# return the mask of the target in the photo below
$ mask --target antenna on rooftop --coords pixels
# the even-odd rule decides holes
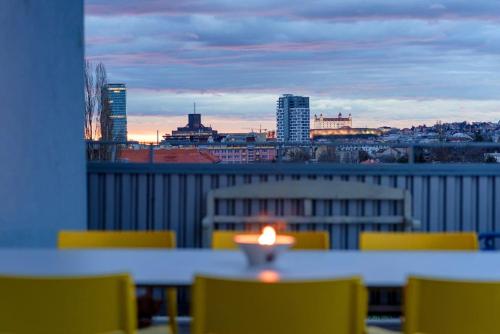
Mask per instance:
[[[196,113],[196,102],[193,103],[193,109],[195,115]]]

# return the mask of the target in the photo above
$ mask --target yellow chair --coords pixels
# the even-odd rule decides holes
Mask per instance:
[[[297,333],[332,334],[362,334],[365,330],[364,322],[367,312],[367,292],[359,278],[318,281],[267,282],[230,280],[204,277],[195,277],[192,334],[216,333],[221,334],[293,334]]]
[[[445,334],[500,333],[500,321],[498,315],[500,307],[500,282],[475,282],[438,280],[410,277],[405,292],[405,299],[404,312],[405,316],[404,329],[406,334],[424,333],[429,334]]]
[[[136,333],[136,308],[134,286],[131,277],[126,274],[67,278],[60,277],[48,278],[20,277],[10,277],[0,276],[0,333],[31,334],[79,334],[118,333],[131,334]]]
[[[58,237],[58,245],[59,249],[71,249],[94,248],[98,249],[105,248],[176,248],[176,234],[172,231],[60,231]],[[167,288],[166,291],[168,305],[167,309],[170,321],[170,327],[172,334],[178,334],[177,313],[177,290],[174,288]]]
[[[176,237],[175,232],[169,231],[60,231],[58,237],[58,249],[101,248],[176,248]]]
[[[410,232],[406,233],[394,232],[362,232],[360,236],[360,249],[369,251],[382,250],[392,251],[415,250],[468,250],[473,251],[478,250],[478,241],[476,233],[472,232],[456,233],[416,233]]]
[[[287,235],[295,237],[295,244],[291,249],[300,250],[326,250],[330,249],[329,232],[319,231],[286,231],[277,233]],[[248,232],[234,231],[224,231],[214,231],[212,234],[212,248],[221,250],[226,249],[226,250],[237,249],[237,245],[233,241],[235,235],[241,233],[246,233]]]

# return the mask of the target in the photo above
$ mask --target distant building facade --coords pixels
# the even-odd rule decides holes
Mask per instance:
[[[297,96],[290,94],[285,94],[278,98],[277,105],[277,141],[282,142],[300,142],[309,141],[310,121],[309,97]]]
[[[224,143],[239,142],[253,143],[258,142],[266,142],[267,138],[266,137],[266,133],[264,132],[259,133],[255,132],[250,132],[248,133],[219,133],[219,135],[220,141]]]
[[[473,141],[473,138],[469,135],[464,133],[458,132],[446,138],[446,140],[450,142],[466,142]]]
[[[103,140],[114,141],[118,141],[123,142],[127,141],[127,126],[126,103],[126,85],[119,83],[109,83],[103,88],[102,95],[103,110],[107,110],[101,114],[101,132]]]
[[[355,128],[343,127],[345,128],[329,129],[311,129],[310,132],[311,139],[315,140],[318,139],[348,138],[371,138],[378,137],[382,135],[382,131],[378,129],[366,128]]]
[[[217,137],[217,132],[210,127],[204,126],[201,121],[201,114],[193,113],[188,115],[188,124],[183,127],[178,127],[177,130],[173,130],[171,135],[167,134],[163,136],[166,141],[178,141],[201,142],[206,142]]]
[[[222,163],[237,164],[247,163],[266,162],[271,162],[276,160],[277,155],[277,151],[275,147],[262,146],[258,145],[236,146],[224,146],[212,146],[207,148],[208,152],[213,155],[217,157]]]
[[[274,130],[268,130],[266,134],[266,140],[269,141],[276,141],[276,131]]]
[[[352,127],[352,117],[350,113],[347,117],[343,117],[342,113],[339,113],[337,117],[328,118],[323,116],[321,113],[320,116],[314,115],[313,125],[313,129],[338,129],[344,127]]]
[[[221,161],[219,159],[205,150],[194,148],[173,148],[169,149],[156,149],[151,152],[149,149],[124,149],[119,151],[118,158],[119,162],[144,163],[153,162],[154,163],[217,163]]]

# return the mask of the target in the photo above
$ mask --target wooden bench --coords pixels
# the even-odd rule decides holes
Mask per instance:
[[[406,189],[396,188],[365,183],[318,179],[276,181],[248,184],[216,189],[209,191],[207,199],[207,213],[203,220],[205,246],[209,246],[211,233],[215,229],[246,229],[250,226],[259,226],[284,222],[292,229],[302,230],[309,229],[315,225],[329,226],[334,225],[359,226],[370,225],[369,230],[374,230],[373,225],[393,225],[405,230],[409,230],[419,227],[419,221],[412,218],[411,194]],[[333,209],[332,202],[342,202],[336,205],[337,210]],[[342,203],[347,209],[342,210]]]

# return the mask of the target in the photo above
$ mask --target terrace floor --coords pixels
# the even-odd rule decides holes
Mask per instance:
[[[393,321],[391,320],[387,321],[383,324],[381,324],[376,321],[377,328],[381,329],[379,333],[375,331],[369,333],[371,334],[392,334],[392,331],[397,331],[395,332],[401,331],[401,326],[396,319]],[[179,334],[190,334],[190,319],[187,317],[180,317],[179,322]],[[162,325],[166,324],[165,319],[158,319],[157,323]],[[369,319],[370,326],[371,324]],[[388,332],[384,331],[387,330]]]

